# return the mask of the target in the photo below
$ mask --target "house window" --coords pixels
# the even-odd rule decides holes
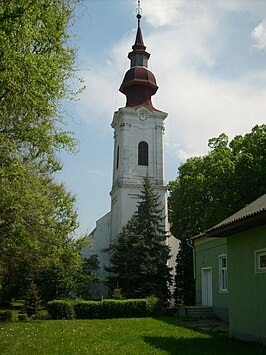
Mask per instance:
[[[228,290],[228,285],[227,268],[227,256],[225,255],[221,255],[223,256],[219,256],[219,288],[220,292],[227,292]]]
[[[144,141],[141,141],[138,145],[138,165],[147,166],[148,166],[148,143]]]
[[[266,272],[266,249],[263,249],[255,251],[255,272]]]

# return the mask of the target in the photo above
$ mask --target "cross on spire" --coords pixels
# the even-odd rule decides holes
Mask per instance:
[[[133,50],[127,55],[130,60],[130,69],[126,73],[123,81],[119,89],[122,93],[126,95],[127,99],[126,107],[136,108],[143,106],[147,108],[152,111],[157,111],[153,106],[151,98],[156,92],[158,88],[155,77],[152,72],[148,70],[148,62],[150,55],[146,50],[144,43],[140,26],[140,22],[142,11],[140,4],[140,0],[138,0],[138,5],[136,9],[136,16],[138,20],[138,25],[136,37],[134,45],[132,47]]]
[[[138,2],[136,10],[136,16],[138,20],[138,27],[140,24],[140,20],[142,16],[142,13],[141,2],[142,1],[138,0]]]

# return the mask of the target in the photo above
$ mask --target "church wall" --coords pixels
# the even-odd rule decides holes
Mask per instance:
[[[97,274],[100,278],[105,279],[107,274],[104,267],[109,265],[109,254],[107,251],[110,245],[111,225],[111,211],[97,221],[95,230],[91,233],[89,237],[92,242],[92,247],[88,249],[87,247],[82,250],[82,255],[84,258],[88,258],[93,255],[97,255],[97,257],[99,264],[99,269],[97,270]],[[108,297],[108,288],[103,284],[91,284],[88,290],[88,295],[89,293],[91,299],[99,299]]]
[[[165,184],[164,165],[163,136],[164,129],[163,122],[167,115],[165,112],[152,112],[146,109],[140,108],[136,110],[125,108],[121,108],[114,115],[112,126],[115,130],[114,137],[115,141],[114,150],[116,152],[119,145],[119,162],[117,165],[117,153],[114,154],[113,184],[141,184],[144,176],[148,174],[153,180],[155,184]],[[149,162],[148,166],[144,166],[138,165],[138,144],[142,141],[147,142],[149,147]],[[145,113],[145,121],[141,121],[140,116],[139,115]]]
[[[137,204],[139,200],[139,197],[142,185],[137,185],[133,186],[131,185],[127,185],[122,188],[117,188],[113,195],[114,197],[112,201],[112,240],[120,232],[122,227],[128,222],[137,208]],[[165,216],[166,215],[165,208],[166,203],[165,186],[155,186],[155,191],[158,192],[161,203],[164,210],[162,214]]]
[[[126,108],[119,109],[114,115],[112,126],[115,130],[114,137],[114,158],[113,185],[111,193],[112,205],[112,238],[121,230],[122,226],[126,224],[136,210],[137,202],[142,186],[144,176],[149,175],[152,180],[156,190],[160,193],[162,205],[165,209],[166,199],[166,192],[164,170],[163,131],[164,131],[163,122],[167,115],[165,112],[152,112],[140,106],[137,110]],[[148,157],[148,166],[142,165],[138,165],[138,146],[141,141],[147,142],[149,148]],[[116,153],[119,145],[119,155]]]

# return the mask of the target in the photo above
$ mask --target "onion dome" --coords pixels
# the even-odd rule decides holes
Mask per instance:
[[[152,72],[148,68],[148,61],[150,54],[146,50],[144,43],[140,26],[140,22],[141,16],[139,12],[137,15],[138,22],[138,26],[135,43],[132,47],[133,51],[128,54],[128,58],[130,59],[131,63],[130,69],[126,73],[122,83],[120,87],[119,91],[126,95],[127,99],[126,107],[135,108],[142,106],[146,107],[152,111],[158,111],[152,106],[151,96],[155,94],[158,88],[155,77]]]

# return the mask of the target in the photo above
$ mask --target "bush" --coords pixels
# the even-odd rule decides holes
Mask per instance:
[[[12,311],[10,310],[0,310],[0,321],[13,321],[14,319],[14,315]]]
[[[17,310],[20,311],[23,309],[24,304],[24,300],[18,300],[11,302],[11,304],[10,305],[13,310]]]
[[[37,287],[35,283],[33,282],[31,282],[28,287],[26,294],[26,298],[24,303],[24,307],[23,307],[25,311],[29,317],[37,313],[41,308],[41,301],[39,296],[39,292]]]
[[[113,291],[112,298],[116,300],[122,300],[123,298],[122,293],[122,289],[118,288],[115,288]]]
[[[75,305],[74,303],[74,308],[75,314],[77,319],[99,319],[104,318],[102,309],[103,303],[102,301],[78,301]]]
[[[162,308],[162,304],[160,299],[154,296],[151,296],[146,298],[147,304],[147,314],[150,316],[157,315],[161,314]]]
[[[26,314],[18,314],[18,320],[21,321],[27,321],[28,319],[28,315]]]
[[[105,315],[105,318],[129,318],[133,316],[128,315],[128,317],[125,313],[126,309],[125,309],[128,304],[128,300],[104,300],[102,301],[103,307],[103,311]]]
[[[92,301],[81,301],[77,302],[74,306],[75,313],[77,319],[98,319],[121,318],[144,317],[148,315],[147,305],[147,301],[143,299],[135,299],[133,300],[114,300]]]
[[[142,317],[146,317],[147,315],[147,301],[143,299],[135,299],[131,300],[120,300],[122,301],[107,300],[103,301],[104,305],[105,303],[106,311],[108,311],[109,318],[123,318]]]
[[[74,317],[74,312],[72,303],[70,301],[62,300],[56,300],[48,302],[47,307],[47,309],[52,319],[73,319]]]
[[[33,316],[33,319],[38,320],[47,320],[51,319],[51,317],[47,310],[42,310],[38,312]]]

